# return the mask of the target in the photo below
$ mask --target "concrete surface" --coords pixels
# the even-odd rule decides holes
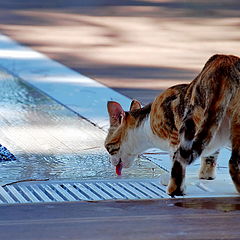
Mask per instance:
[[[214,0],[210,1],[202,0],[182,0],[178,1],[170,0],[121,0],[113,1],[109,0],[71,1],[56,0],[45,2],[33,0],[24,1],[12,0],[6,1],[0,0],[0,31],[5,34],[41,52],[90,77],[95,79],[127,96],[138,99],[145,103],[151,101],[163,89],[177,83],[191,81],[201,69],[208,58],[215,53],[222,53],[240,55],[240,33],[239,29],[240,23],[240,2],[236,0]]]
[[[26,82],[8,73],[0,68],[0,143],[8,148],[16,157],[17,161],[0,162],[0,184],[17,180],[30,179],[71,180],[96,179],[106,179],[117,178],[114,167],[110,163],[109,156],[104,147],[104,140],[106,136],[106,132],[91,123],[79,115],[36,88]],[[125,170],[121,178],[147,178],[157,177],[162,171],[154,164],[144,159],[139,159],[131,169]]]
[[[117,201],[93,202],[38,204],[28,204],[5,206],[0,206],[0,238],[10,240],[61,240],[136,240],[154,240],[158,239],[165,240],[211,240],[215,239],[222,240],[235,240],[239,239],[240,202],[239,198],[208,198],[206,199],[164,200],[138,201]]]

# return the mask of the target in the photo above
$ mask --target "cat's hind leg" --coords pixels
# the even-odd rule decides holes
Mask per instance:
[[[231,129],[232,139],[232,153],[231,157],[229,161],[229,172],[235,186],[238,192],[240,193],[240,123],[237,124],[234,120],[233,122],[234,122]]]
[[[238,192],[240,193],[240,169],[239,165],[240,161],[240,155],[239,151],[232,150],[232,155],[229,161],[229,171],[234,184]]]
[[[213,154],[209,156],[205,157],[201,157],[201,166],[199,172],[199,178],[202,179],[211,180],[215,179],[216,175],[216,172],[217,158],[219,154],[219,150]]]
[[[170,196],[174,197],[175,195],[177,196],[181,196],[185,194],[185,179],[186,165],[179,161],[175,160],[173,163],[173,165],[171,171],[171,175],[169,183],[168,182],[167,192]]]

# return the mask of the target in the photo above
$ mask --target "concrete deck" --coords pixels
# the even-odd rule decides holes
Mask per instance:
[[[123,201],[89,202],[70,203],[34,204],[29,204],[5,206],[0,206],[0,238],[11,240],[57,240],[61,239],[66,240],[136,240],[154,240],[158,239],[165,240],[238,240],[239,238],[240,202],[239,198],[208,198],[206,199],[189,199],[181,200],[177,199],[143,201]]]

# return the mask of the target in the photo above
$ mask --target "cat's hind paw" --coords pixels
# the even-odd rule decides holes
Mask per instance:
[[[217,177],[216,176],[215,172],[206,172],[200,171],[199,174],[199,179],[209,180],[213,180]]]

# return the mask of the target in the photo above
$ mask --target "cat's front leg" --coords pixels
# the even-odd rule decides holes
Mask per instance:
[[[171,197],[178,196],[183,196],[185,193],[185,174],[186,168],[185,164],[182,163],[175,159],[174,158],[173,165],[171,171],[171,177],[167,188],[167,192]]]

